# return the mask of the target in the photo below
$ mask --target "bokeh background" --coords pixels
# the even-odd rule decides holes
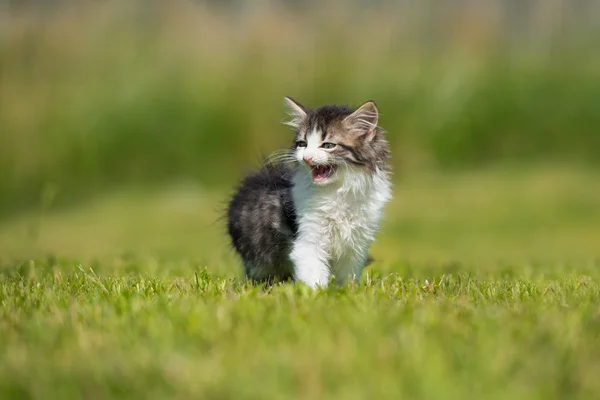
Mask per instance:
[[[388,209],[380,237],[373,250],[380,270],[396,269],[400,258],[407,273],[413,260],[452,266],[453,260],[473,261],[474,265],[500,265],[505,262],[596,260],[600,253],[600,3],[594,0],[312,1],[287,0],[237,1],[146,0],[89,2],[4,0],[0,5],[0,252],[5,259],[40,257],[120,258],[184,259],[226,274],[239,274],[220,216],[232,188],[245,171],[260,164],[261,157],[290,144],[292,135],[283,125],[282,97],[288,94],[309,107],[327,103],[358,105],[368,99],[376,100],[392,146],[396,198]]]

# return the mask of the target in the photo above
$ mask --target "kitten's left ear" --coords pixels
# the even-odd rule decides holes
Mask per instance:
[[[379,114],[377,107],[373,101],[367,101],[354,112],[343,120],[347,123],[350,129],[362,136],[364,135],[366,141],[371,141],[374,137],[377,131],[377,127]]]
[[[293,120],[284,122],[284,124],[290,126],[295,129],[298,129],[303,120],[307,117],[308,111],[305,107],[290,97],[286,96],[284,99],[284,104],[287,112]]]

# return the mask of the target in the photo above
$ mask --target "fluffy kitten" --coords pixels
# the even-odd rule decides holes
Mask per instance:
[[[366,102],[356,110],[345,106],[327,105],[310,110],[287,96],[285,102],[292,120],[286,123],[292,127],[296,134],[293,146],[266,164],[257,172],[245,178],[229,204],[228,215],[228,229],[233,245],[243,260],[247,277],[253,280],[271,282],[291,279],[300,281],[312,287],[327,285],[333,276],[337,284],[351,279],[358,279],[368,259],[368,250],[378,228],[384,205],[391,197],[388,162],[389,154],[388,144],[382,129],[378,127],[378,110],[373,101]]]

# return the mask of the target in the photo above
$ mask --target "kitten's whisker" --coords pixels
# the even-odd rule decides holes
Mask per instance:
[[[275,157],[286,155],[290,155],[290,150],[286,149],[283,149],[272,152],[269,156],[266,157],[267,160],[272,158]]]
[[[269,162],[273,161],[286,160],[294,160],[295,158],[295,157],[288,155],[276,155],[278,156],[273,156],[265,160],[265,161]]]
[[[288,149],[280,149],[272,153],[263,161],[262,165],[274,164],[276,163],[287,164],[291,163],[295,161],[295,157],[292,152]]]

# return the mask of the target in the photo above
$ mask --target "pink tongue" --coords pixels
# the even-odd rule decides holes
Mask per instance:
[[[327,178],[327,168],[325,167],[318,167],[314,169],[312,174],[313,176],[313,181],[319,181],[323,180]]]

